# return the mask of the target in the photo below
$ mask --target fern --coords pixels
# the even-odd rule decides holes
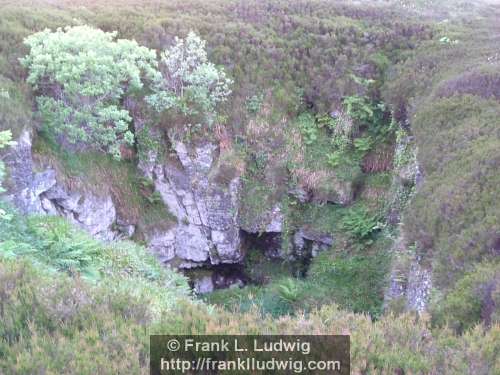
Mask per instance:
[[[300,289],[295,280],[291,278],[287,278],[282,282],[278,285],[278,289],[280,296],[280,298],[286,301],[291,303],[297,301],[299,296]]]
[[[343,229],[347,231],[353,238],[361,240],[366,240],[377,230],[381,227],[378,216],[369,214],[365,208],[361,207],[356,209],[352,209],[342,218],[342,225]]]

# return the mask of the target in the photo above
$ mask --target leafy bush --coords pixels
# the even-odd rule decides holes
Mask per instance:
[[[2,251],[1,255],[11,258],[20,257],[28,257],[37,263],[54,270],[68,272],[79,272],[86,277],[93,278],[97,278],[97,261],[99,249],[98,243],[82,232],[75,230],[69,223],[62,219],[57,217],[32,217],[27,220],[26,232],[27,238],[22,239],[18,237],[6,241],[2,241]],[[30,237],[37,240],[31,242],[23,242]],[[12,228],[12,224],[17,225],[20,223],[10,223],[9,227]]]
[[[369,98],[355,95],[351,96],[347,96],[343,101],[344,107],[345,105],[347,115],[355,120],[365,124],[370,122],[374,116],[374,112],[372,108],[371,103]]]
[[[25,43],[31,50],[20,62],[29,70],[27,80],[39,94],[37,98],[38,108],[46,126],[53,134],[64,135],[69,142],[74,144],[83,143],[88,146],[108,152],[118,159],[120,158],[120,144],[134,144],[134,137],[129,128],[132,119],[127,109],[123,108],[121,104],[126,97],[138,93],[144,86],[143,79],[153,79],[157,74],[155,52],[139,45],[134,41],[123,39],[115,40],[117,32],[108,33],[86,26],[59,28],[54,32],[47,29],[26,38]]]
[[[156,78],[152,88],[154,93],[146,98],[148,102],[155,110],[161,111],[174,108],[185,114],[194,114],[199,111],[209,115],[208,120],[213,121],[212,115],[219,103],[225,101],[231,92],[230,87],[232,80],[226,77],[224,70],[216,68],[214,64],[208,61],[207,54],[205,47],[206,42],[191,30],[185,39],[175,38],[175,45],[163,52],[161,56],[160,69],[161,75]]]
[[[10,216],[9,220],[0,221],[0,258],[28,260],[44,271],[52,273],[62,272],[72,275],[81,275],[85,280],[96,282],[106,279],[121,289],[131,287],[128,293],[142,292],[149,289],[148,294],[155,297],[156,304],[160,303],[166,306],[176,301],[174,295],[189,295],[186,278],[161,266],[155,258],[143,247],[126,241],[104,244],[91,238],[88,234],[78,229],[61,217],[39,216],[23,217],[5,205],[5,210]],[[160,286],[171,289],[162,291],[155,289]]]

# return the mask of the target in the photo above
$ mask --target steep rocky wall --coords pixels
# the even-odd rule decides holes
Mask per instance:
[[[404,227],[400,224],[402,215],[409,201],[415,192],[423,184],[423,178],[420,172],[417,157],[417,150],[414,138],[402,131],[396,145],[394,166],[391,209],[389,213],[389,221],[393,224],[398,224],[398,236],[392,245],[392,263],[389,284],[384,296],[384,300],[386,307],[400,303],[404,309],[421,312],[426,310],[432,285],[431,270],[429,266],[417,253],[415,247],[406,240]]]
[[[161,261],[180,268],[187,268],[210,265],[237,263],[242,262],[245,247],[242,242],[241,231],[257,236],[261,233],[273,233],[280,236],[283,229],[284,216],[278,201],[268,206],[263,205],[260,216],[245,224],[239,218],[241,202],[240,189],[241,182],[238,172],[222,180],[214,178],[222,169],[219,146],[209,141],[195,142],[185,142],[170,134],[171,149],[169,158],[150,151],[148,160],[141,160],[138,166],[144,176],[153,181],[155,191],[159,193],[165,205],[177,220],[177,224],[166,229],[161,226],[153,226],[143,234],[149,248]],[[32,138],[30,132],[24,132],[18,140],[18,145],[11,149],[6,159],[10,174],[9,198],[22,212],[63,216],[97,238],[109,241],[133,236],[136,229],[136,223],[131,223],[119,217],[119,211],[110,193],[103,187],[101,194],[69,188],[59,181],[56,170],[49,165],[35,166],[32,155]],[[332,243],[333,239],[304,229],[294,234],[292,244],[297,253],[309,251],[313,242],[314,253]],[[291,255],[279,248],[269,249],[268,256],[284,258]]]
[[[189,268],[207,264],[238,263],[243,259],[239,229],[237,224],[238,210],[239,176],[235,175],[226,183],[215,181],[210,177],[218,167],[217,161],[218,147],[214,144],[206,141],[195,144],[189,144],[178,139],[172,135],[170,140],[176,157],[161,161],[159,155],[151,153],[148,161],[142,161],[139,167],[147,177],[153,180],[156,192],[159,192],[165,204],[177,219],[177,225],[167,231],[154,231],[145,234],[150,248],[162,261],[171,263],[180,268]]]
[[[27,214],[42,214],[57,215],[65,217],[72,222],[97,238],[104,240],[113,240],[125,236],[131,237],[135,227],[123,224],[117,214],[116,208],[109,194],[100,196],[95,194],[68,189],[58,182],[56,171],[49,167],[42,168],[38,173],[32,155],[32,140],[31,133],[24,131],[17,141],[17,145],[11,148],[6,157],[6,163],[9,173],[9,185],[8,198],[18,209]]]

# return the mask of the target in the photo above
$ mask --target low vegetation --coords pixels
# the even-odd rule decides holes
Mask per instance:
[[[499,152],[500,84],[498,47],[500,7],[492,1],[471,2],[393,1],[351,2],[332,0],[237,0],[145,2],[137,0],[36,2],[22,0],[1,5],[0,30],[0,151],[3,158],[23,131],[32,132],[34,165],[54,168],[60,184],[96,194],[109,193],[120,217],[137,225],[133,241],[105,243],[95,240],[62,218],[21,214],[5,202],[0,203],[0,374],[73,373],[83,374],[148,373],[149,333],[215,334],[350,334],[353,374],[494,374],[500,372],[500,299]],[[256,236],[266,229],[269,208],[279,208],[284,217],[280,240],[287,261],[271,261],[258,249],[248,249],[244,265],[253,285],[217,291],[200,299],[192,295],[185,277],[159,263],[141,244],[150,228],[168,228],[176,222],[149,179],[142,176],[138,167],[154,150],[159,158],[170,158],[169,135],[174,130],[186,140],[219,140],[223,165],[211,178],[229,181],[229,176],[241,175],[239,218],[242,229]],[[394,264],[410,272],[410,254],[431,274],[432,284],[427,311],[419,314],[383,304]],[[331,238],[333,245],[288,258],[294,232],[304,228]],[[0,183],[7,172],[0,158]]]

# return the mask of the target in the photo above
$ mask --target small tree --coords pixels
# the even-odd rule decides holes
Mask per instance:
[[[30,47],[30,53],[20,61],[29,71],[27,81],[40,93],[37,98],[38,108],[45,124],[49,130],[57,135],[63,135],[71,143],[83,143],[100,150],[111,153],[116,159],[120,157],[120,145],[125,144],[133,145],[134,137],[129,128],[131,117],[128,111],[122,107],[121,103],[126,96],[139,92],[143,87],[143,78],[153,81],[158,74],[156,56],[156,52],[138,45],[135,41],[122,39],[116,40],[116,32],[108,33],[86,26],[77,26],[53,31],[47,29],[32,35],[25,39],[25,44]]]
[[[191,30],[185,40],[176,37],[174,46],[162,52],[159,66],[161,74],[154,83],[153,88],[154,93],[147,98],[148,103],[155,109],[160,112],[167,109],[176,109],[187,115],[201,113],[208,115],[208,120],[211,121],[215,112],[217,104],[226,100],[231,92],[230,87],[232,80],[228,78],[223,70],[218,68],[208,60],[204,41]]]

